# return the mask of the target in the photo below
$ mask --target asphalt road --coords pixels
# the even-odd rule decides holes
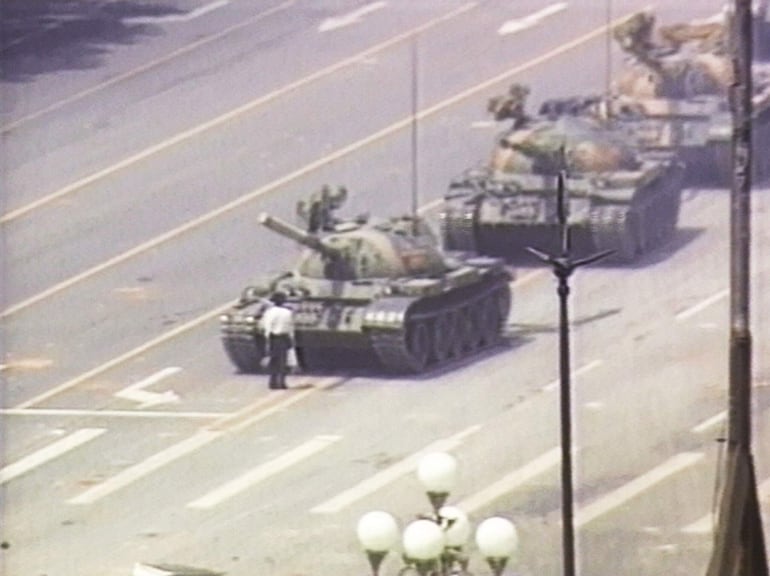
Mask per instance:
[[[326,183],[347,185],[352,193],[346,212],[399,213],[410,210],[413,169],[417,169],[420,205],[431,220],[449,178],[486,158],[497,128],[486,122],[484,103],[515,80],[531,84],[533,105],[546,97],[601,90],[623,59],[613,48],[609,66],[606,23],[647,5],[641,1],[575,2],[546,6],[539,2],[174,1],[157,6],[107,1],[83,3],[82,12],[62,13],[42,2],[38,14],[7,12],[2,49],[2,312],[2,510],[0,566],[10,576],[121,576],[137,561],[181,563],[242,575],[358,574],[368,569],[353,532],[358,517],[369,509],[387,509],[404,523],[429,506],[412,472],[419,453],[441,449],[456,454],[462,471],[452,498],[476,520],[499,513],[516,521],[522,545],[508,570],[521,576],[561,574],[556,286],[547,270],[518,265],[507,344],[466,362],[410,380],[366,372],[296,375],[287,392],[268,392],[265,377],[235,375],[218,342],[217,316],[252,278],[289,267],[299,250],[256,224],[262,210],[291,220],[295,203]],[[676,239],[629,267],[596,266],[572,278],[576,521],[581,575],[703,575],[710,551],[715,488],[720,482],[726,407],[728,300],[728,192],[720,189],[687,190]],[[753,292],[755,456],[767,534],[770,530],[770,351],[765,334],[770,334],[768,188],[757,188],[754,197]],[[660,21],[679,21],[714,14],[721,3],[692,1],[658,9]],[[412,163],[413,48],[417,55],[417,164]],[[510,21],[522,25],[517,33],[498,33]],[[384,572],[396,573],[396,555],[385,561]]]

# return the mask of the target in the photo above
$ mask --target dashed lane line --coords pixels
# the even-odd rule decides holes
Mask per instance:
[[[706,308],[730,295],[728,289],[724,289],[678,313],[674,318],[678,321],[684,321],[695,315]]]
[[[9,481],[36,468],[74,449],[87,442],[91,441],[105,432],[105,428],[83,428],[1,469],[0,470],[0,485],[4,484]]]
[[[521,467],[507,474],[489,486],[459,502],[457,506],[469,514],[475,512],[504,495],[509,493],[530,481],[532,479],[544,473],[557,466],[561,461],[561,449],[557,447],[548,451]]]
[[[361,52],[277,89],[205,122],[179,133],[174,136],[134,154],[116,163],[19,208],[0,216],[0,225],[16,219],[31,211],[135,164],[143,160],[228,122],[256,108],[318,80],[359,62],[378,52],[400,43],[428,29],[465,12],[474,7],[475,3],[462,6],[451,12],[389,39]]]
[[[335,435],[320,435],[291,450],[282,454],[276,458],[257,466],[195,500],[188,503],[186,507],[196,509],[210,509],[232,498],[277,474],[331,446],[343,437]]]
[[[596,519],[624,504],[653,486],[673,475],[695,464],[705,456],[701,453],[685,452],[676,455],[655,468],[627,483],[584,507],[579,508],[575,515],[575,527],[582,527]]]
[[[583,366],[580,367],[571,372],[571,376],[575,378],[584,374],[599,367],[603,364],[603,361],[599,359],[596,359]],[[551,391],[555,390],[559,387],[561,380],[557,379],[542,387],[542,391]]]
[[[611,22],[541,55],[454,95],[411,116],[402,119],[366,137],[341,148],[282,177],[269,183],[184,224],[166,232],[81,273],[59,283],[0,312],[0,319],[7,317],[59,292],[129,259],[161,245],[211,221],[331,163],[403,129],[410,127],[412,123],[429,117],[445,109],[562,54],[601,35],[608,28],[614,26],[616,22]]]
[[[10,408],[8,409],[0,409],[0,416],[24,416],[39,417],[43,416],[64,417],[95,417],[118,418],[153,419],[215,419],[230,415],[224,412],[180,411],[140,410],[106,410],[84,409],[64,409],[58,408],[46,409],[26,408],[22,409]]]
[[[432,452],[449,452],[458,446],[469,436],[481,429],[481,425],[473,425],[450,437],[437,441],[391,466],[370,477],[349,489],[312,508],[311,512],[317,514],[328,514],[338,512],[353,503],[376,491],[397,479],[413,471],[418,465],[423,456]]]
[[[288,0],[278,5],[251,17],[210,36],[207,36],[187,45],[170,52],[163,57],[149,62],[56,102],[46,107],[18,119],[0,128],[0,134],[4,134],[24,124],[79,100],[159,66],[205,45],[220,39],[233,32],[250,25],[288,8],[294,4],[297,0]]]

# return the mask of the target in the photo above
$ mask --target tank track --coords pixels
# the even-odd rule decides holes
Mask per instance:
[[[374,330],[369,333],[375,354],[386,369],[396,373],[419,373],[428,368],[437,368],[451,361],[469,356],[481,350],[499,343],[510,310],[511,293],[507,277],[499,276],[485,280],[482,286],[477,285],[464,289],[461,293],[448,295],[448,299],[436,298],[429,302],[420,302],[400,330]]]
[[[613,254],[608,258],[612,261],[626,264],[664,243],[674,235],[678,221],[681,199],[681,185],[683,174],[682,170],[673,178],[666,178],[652,186],[665,183],[664,187],[651,194],[641,190],[638,196],[643,197],[643,201],[634,203],[629,206],[621,205],[597,206],[592,209],[590,215],[590,230],[593,243],[597,250],[614,250]]]
[[[462,211],[445,212],[441,220],[441,230],[444,248],[450,250],[472,252],[476,251],[476,245],[474,225],[475,217],[475,205],[464,207]]]
[[[264,350],[255,337],[247,333],[238,334],[230,333],[223,333],[221,335],[223,346],[227,355],[233,364],[240,373],[251,374],[255,374],[264,372],[260,363],[263,356]]]

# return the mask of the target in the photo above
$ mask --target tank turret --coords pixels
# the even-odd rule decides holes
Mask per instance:
[[[634,65],[622,72],[615,84],[614,93],[640,98],[687,98],[703,95],[725,95],[732,81],[732,70],[727,51],[724,22],[683,23],[661,27],[658,34],[660,38],[654,38],[655,16],[648,12],[640,12],[632,15],[613,29],[613,35],[620,46],[634,61]]]
[[[727,94],[732,83],[733,73],[728,43],[729,10],[716,18],[705,21],[670,24],[654,30],[655,18],[651,13],[643,12],[632,15],[612,31],[620,46],[633,58],[633,64],[621,73],[614,85],[612,96],[605,99],[606,107],[615,121],[615,125],[645,150],[673,152],[687,165],[689,178],[697,184],[726,185],[732,177],[731,148],[732,120]],[[767,63],[754,62],[752,66],[753,88],[753,116],[752,136],[754,141],[753,179],[760,180],[770,175],[770,155],[763,153],[770,145],[770,69]],[[761,22],[765,11],[754,12],[755,22]]]
[[[272,291],[279,290],[288,295],[288,304],[295,312],[296,347],[301,364],[306,369],[343,367],[351,363],[380,367],[390,371],[415,373],[468,356],[499,342],[509,313],[511,299],[510,286],[511,275],[501,259],[465,254],[448,254],[441,249],[433,233],[421,218],[399,217],[379,221],[337,220],[331,230],[318,234],[307,232],[274,216],[261,214],[258,221],[269,229],[306,248],[292,269],[247,287],[239,303],[221,318],[221,333],[225,350],[238,371],[249,373],[260,372],[266,344],[259,323]]]

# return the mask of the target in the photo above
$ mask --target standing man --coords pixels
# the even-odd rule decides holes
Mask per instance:
[[[293,345],[294,334],[293,313],[289,308],[285,307],[286,295],[282,292],[275,292],[271,298],[273,304],[263,314],[263,324],[268,348],[270,377],[269,384],[269,389],[287,389],[285,378],[288,371],[287,360],[288,351]]]

